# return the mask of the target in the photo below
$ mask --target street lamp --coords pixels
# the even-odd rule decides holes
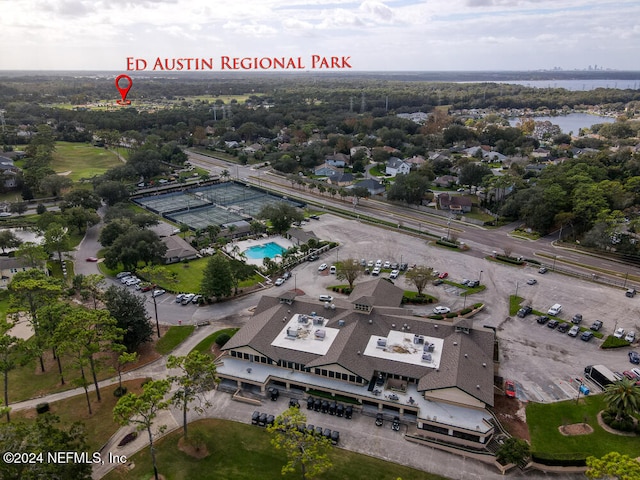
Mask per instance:
[[[479,277],[478,284],[481,285],[481,281],[483,270],[480,270],[479,275]]]
[[[159,325],[158,314],[156,298],[155,293],[156,285],[154,285],[152,292],[152,296],[154,307],[156,326],[158,339],[161,335]]]

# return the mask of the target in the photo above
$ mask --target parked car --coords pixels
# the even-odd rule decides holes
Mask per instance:
[[[630,343],[633,343],[635,340],[635,333],[634,331],[630,331],[625,335],[624,339]]]
[[[324,294],[319,296],[319,300],[322,302],[332,302],[333,300],[333,296]]]
[[[533,278],[529,278],[527,281],[527,284],[532,285],[533,285],[537,284],[537,280]]]
[[[266,419],[266,425],[273,425],[275,421],[275,418],[273,414],[269,414]]]
[[[464,279],[461,281],[461,285],[462,285],[466,286],[470,281],[469,279]]]
[[[478,280],[470,280],[467,284],[468,287],[473,288],[480,286],[480,281]]]
[[[572,326],[568,332],[568,334],[569,336],[576,337],[578,334],[580,330],[579,326],[577,325]]]
[[[392,430],[397,431],[399,431],[400,427],[400,420],[399,416],[394,416],[392,423]]]
[[[625,332],[624,328],[620,327],[616,329],[613,335],[614,337],[619,338],[623,338]]]
[[[275,282],[274,281],[275,286],[280,286],[284,284],[285,282],[284,278],[277,278]]]
[[[339,442],[339,438],[340,436],[339,431],[335,431],[335,430],[331,432],[331,441],[333,445],[337,445]]]
[[[314,214],[315,215],[310,215],[309,217],[310,219],[319,220],[320,218],[319,216]]]
[[[149,291],[153,289],[153,285],[149,284],[145,284],[147,285],[141,285],[140,290],[140,291],[145,292]]]
[[[345,409],[344,405],[340,404],[338,404],[336,408],[336,416],[341,417],[345,416],[344,415]]]
[[[131,272],[127,271],[125,271],[118,273],[116,276],[116,278],[121,279],[125,277],[131,276],[132,275]]]
[[[636,290],[634,288],[630,288],[626,291],[625,295],[630,298],[634,297],[636,293]]]
[[[633,372],[629,371],[622,371],[623,375],[630,380],[637,380],[637,378],[635,374]]]
[[[399,275],[399,270],[395,269],[397,270],[392,270],[389,277],[391,279],[396,279]]]
[[[505,395],[510,398],[515,398],[516,396],[516,392],[515,383],[511,380],[506,380],[505,383]]]
[[[531,313],[532,313],[533,310],[531,306],[527,305],[524,306],[518,310],[517,315],[518,317],[523,318],[524,318]]]
[[[292,274],[291,273],[287,271],[286,273],[285,271],[282,277],[285,280],[289,280],[287,279],[291,278]]]
[[[392,268],[391,267],[391,262],[389,261],[385,261],[383,267],[383,268],[388,269]]]
[[[191,301],[192,303],[197,304],[200,300],[202,297],[202,295],[198,294],[199,295],[194,295],[194,296]]]
[[[277,400],[279,396],[279,391],[278,389],[274,387],[270,387],[268,390],[268,391],[270,395],[270,399],[273,401],[277,401]]]
[[[570,327],[569,323],[568,323],[563,322],[558,325],[557,330],[562,333],[566,333],[569,329]]]
[[[443,279],[448,277],[448,273],[447,272],[443,272],[438,275],[438,277],[441,279]]]
[[[195,296],[195,294],[191,293],[187,293],[189,294],[185,294],[182,299],[181,302],[182,305],[186,305],[191,302],[191,301]]]
[[[554,329],[559,326],[559,321],[555,320],[551,320],[547,323],[547,327],[553,329]]]
[[[258,425],[259,420],[260,416],[261,415],[259,411],[254,411],[252,415],[251,422],[254,425]]]
[[[325,263],[321,264],[318,268],[318,271],[323,271],[327,269],[328,267],[329,266]]]
[[[380,267],[376,267],[372,270],[371,274],[374,276],[378,276],[380,274],[381,270],[381,268]]]
[[[445,282],[441,279],[438,278],[433,281],[433,285],[437,286],[442,284]]]
[[[408,268],[408,264],[406,263],[400,263],[399,266],[399,270],[402,271],[406,271]]]
[[[162,295],[166,293],[167,292],[163,289],[157,289],[152,292],[152,297],[154,297],[154,298]]]
[[[309,410],[313,410],[314,408],[314,398],[310,396],[310,397],[307,398],[307,409]]]
[[[629,360],[632,364],[640,364],[640,356],[637,352],[633,351],[629,351],[631,352],[628,352]]]
[[[311,262],[311,261],[315,261],[319,259],[319,256],[315,254],[312,254],[306,259]]]
[[[547,273],[548,269],[544,266],[539,268],[538,273],[543,274]]]
[[[588,330],[582,333],[580,339],[586,342],[587,342],[591,340],[594,336],[593,332]]]
[[[183,298],[184,298],[185,294],[183,293],[179,293],[181,294],[177,294],[175,300],[176,303],[181,303]]]
[[[603,324],[603,322],[599,320],[595,320],[597,321],[594,321],[589,330],[598,331],[602,328]]]
[[[258,420],[258,425],[261,426],[266,426],[267,422],[268,415],[265,413],[261,413]]]
[[[289,403],[289,408],[300,408],[300,405],[298,400],[294,398],[290,398]]]
[[[443,306],[436,306],[433,310],[434,313],[437,314],[445,314],[450,313],[450,308]]]
[[[382,260],[378,259],[375,263],[375,267],[382,268],[383,263]]]
[[[582,322],[583,318],[582,314],[575,314],[572,319],[571,322],[575,324],[579,324]]]
[[[336,274],[337,272],[337,267],[335,265],[331,265],[330,270],[330,274]]]
[[[536,322],[542,325],[549,321],[549,317],[547,316],[541,316],[537,318]]]
[[[378,426],[382,426],[383,424],[383,415],[382,413],[378,413],[376,414],[375,425]]]
[[[353,414],[353,407],[350,405],[349,405],[345,407],[345,411],[344,415],[346,419],[351,419]]]

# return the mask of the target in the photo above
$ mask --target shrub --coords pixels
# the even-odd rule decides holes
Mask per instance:
[[[49,403],[48,402],[44,402],[36,405],[36,412],[39,414],[43,414],[49,411],[50,409]]]
[[[137,438],[138,434],[136,431],[135,431],[126,435],[118,444],[119,448],[126,445],[131,442]]]
[[[437,239],[436,244],[444,246],[449,248],[453,248],[455,249],[459,248],[459,245],[455,243],[444,240],[438,240]]]
[[[226,333],[222,333],[216,338],[215,342],[219,347],[223,347],[230,339],[231,337]]]
[[[122,387],[118,387],[114,390],[113,395],[117,398],[119,398],[123,396],[127,393],[127,388],[123,386]]]
[[[503,255],[496,255],[495,258],[500,261],[512,264],[519,265],[523,265],[525,261],[519,259]]]
[[[39,215],[40,215],[44,214],[47,210],[46,206],[44,204],[40,203],[39,202],[36,209],[36,213]]]
[[[457,313],[453,312],[446,314],[446,318],[453,318],[457,317]]]
[[[470,308],[466,308],[462,310],[461,310],[460,314],[463,315],[465,315],[471,312],[473,310]]]

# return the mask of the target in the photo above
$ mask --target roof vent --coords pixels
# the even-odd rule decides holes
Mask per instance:
[[[373,322],[372,318],[371,320],[370,318],[368,321],[369,324],[372,324]]]
[[[361,352],[359,351],[357,351],[357,355],[361,355]]]
[[[454,341],[453,344],[455,346],[459,345],[458,344],[458,342]]]
[[[396,328],[396,324],[394,323],[392,323],[391,328],[394,329]]]
[[[468,354],[465,353],[464,356],[466,358],[468,358]]]
[[[483,361],[482,366],[486,368],[486,362],[485,364]]]
[[[439,327],[438,324],[435,324],[434,327],[436,329]]]
[[[480,385],[479,384],[475,386],[477,387],[475,388],[480,389]]]

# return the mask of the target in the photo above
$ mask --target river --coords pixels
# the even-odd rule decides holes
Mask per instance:
[[[610,123],[615,122],[615,118],[601,116],[584,113],[572,113],[567,115],[532,117],[537,121],[543,122],[548,120],[553,124],[558,125],[563,133],[569,134],[571,131],[574,135],[578,134],[579,129],[591,128],[592,125],[602,123]],[[521,120],[518,118],[510,118],[509,122],[511,126],[515,126]]]

